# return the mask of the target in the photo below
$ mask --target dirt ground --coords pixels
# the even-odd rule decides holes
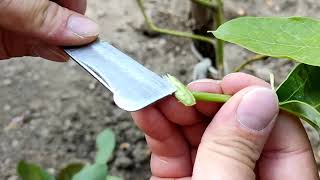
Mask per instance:
[[[12,60],[2,61],[0,67],[0,162],[0,179],[17,180],[15,169],[17,162],[22,159],[37,163],[46,168],[51,172],[55,172],[66,164],[73,161],[89,162],[93,160],[95,148],[95,137],[103,128],[111,127],[117,135],[117,147],[114,157],[110,163],[111,174],[123,177],[126,180],[141,180],[149,178],[149,152],[144,140],[144,136],[135,126],[127,113],[117,108],[112,102],[111,95],[88,74],[72,61],[65,63],[56,63],[28,57]],[[98,22],[101,26],[101,38],[108,41],[141,62],[147,67],[158,73],[169,73],[177,76],[185,82],[191,81],[192,68],[198,61],[194,54],[190,51],[191,44],[190,40],[166,36],[151,38],[144,36],[141,28],[144,22],[135,1],[103,0],[89,0],[89,6],[87,14]],[[241,15],[267,16],[274,15],[291,16],[295,15],[304,16],[320,17],[320,1],[313,0],[225,0],[226,15],[228,19]],[[180,30],[190,31],[190,21],[188,17],[190,4],[188,0],[166,0],[160,1],[146,0],[149,12],[159,25]],[[280,61],[271,60],[256,63],[247,67],[246,71],[267,80],[271,70],[275,75],[279,84],[293,65],[284,60]],[[234,45],[226,44],[226,59],[230,69],[240,64],[242,60],[253,54]],[[309,129],[310,138],[315,150],[315,155],[319,160],[319,136]],[[12,122],[20,118],[25,122],[17,129],[8,131],[4,130]]]

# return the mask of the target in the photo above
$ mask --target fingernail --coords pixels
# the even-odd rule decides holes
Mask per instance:
[[[237,118],[240,123],[247,128],[252,129],[250,130],[260,131],[266,128],[275,117],[278,113],[278,99],[276,94],[273,90],[265,88],[257,88],[250,91],[244,95],[238,107],[237,112]]]
[[[201,80],[196,80],[188,84],[189,85],[195,84],[198,83],[217,83],[218,84],[222,81],[220,80],[206,79],[199,79]]]
[[[70,30],[77,35],[81,37],[88,37],[97,36],[99,33],[99,28],[97,24],[93,21],[88,18],[82,16],[76,15],[72,15],[71,17],[70,15],[67,25],[68,29]]]

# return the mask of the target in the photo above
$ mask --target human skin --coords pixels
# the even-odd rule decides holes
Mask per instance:
[[[283,112],[278,113],[278,102],[275,94],[267,83],[255,77],[242,73],[235,73],[226,76],[222,81],[203,80],[188,84],[191,90],[234,95],[226,104],[199,102],[193,107],[185,107],[173,97],[168,97],[157,103],[142,110],[132,113],[135,123],[145,134],[148,145],[152,153],[150,166],[152,173],[151,180],[230,180],[281,180],[285,179],[296,180],[319,180],[317,168],[310,143],[301,122],[296,118]]]
[[[89,43],[95,40],[99,33],[97,24],[83,15],[86,9],[86,0],[57,0],[53,1],[45,0],[0,0],[0,60],[14,57],[29,56],[39,56],[50,60],[59,61],[66,61],[70,58],[58,47],[64,46],[81,45]]]
[[[189,88],[193,90],[234,95],[232,99],[225,104],[199,102],[195,107],[185,107],[172,97],[168,97],[153,105],[132,114],[136,123],[145,133],[148,144],[152,152],[151,167],[153,175],[150,180],[169,180],[178,179],[183,180],[230,179],[245,180],[256,179],[263,180],[298,179],[313,180],[318,179],[317,170],[311,147],[303,127],[297,119],[281,112],[277,117],[278,109],[275,94],[268,89],[269,85],[261,80],[245,74],[238,73],[226,76],[221,82],[207,80],[190,84]],[[0,60],[23,56],[37,56],[56,61],[65,61],[69,59],[59,47],[64,46],[86,44],[95,40],[98,35],[98,25],[83,15],[86,8],[86,0],[56,0],[55,2],[46,0],[0,0]],[[241,104],[244,108],[239,108]]]

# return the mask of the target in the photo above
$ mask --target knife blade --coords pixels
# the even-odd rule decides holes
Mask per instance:
[[[76,47],[64,47],[64,51],[75,61],[103,85],[113,93],[114,102],[115,102],[117,106],[126,111],[137,111],[175,92],[176,88],[166,80],[160,76],[145,67],[130,57],[108,43],[98,40],[88,45]]]

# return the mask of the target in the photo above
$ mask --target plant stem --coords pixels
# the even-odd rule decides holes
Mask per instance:
[[[207,8],[212,9],[216,9],[217,5],[215,1],[201,0],[191,0],[192,2],[200,5]]]
[[[210,43],[212,43],[215,41],[213,40],[215,39],[204,36],[198,35],[192,33],[186,32],[177,31],[168,29],[162,28],[157,27],[153,22],[147,15],[144,6],[144,0],[137,0],[139,6],[142,13],[144,17],[145,21],[150,29],[151,30],[159,33],[171,35],[180,37],[189,38],[193,39]]]
[[[228,101],[231,97],[230,95],[226,95],[220,94],[211,93],[201,92],[193,91],[192,93],[196,100],[200,101],[213,102],[219,102],[223,103]]]
[[[234,69],[235,72],[239,72],[240,71],[246,66],[249,64],[250,64],[257,61],[264,60],[268,58],[268,56],[264,55],[257,55],[248,59],[238,67]]]
[[[216,56],[216,62],[217,68],[223,77],[224,73],[225,75],[224,68],[224,41],[219,39],[217,39],[216,42],[216,46],[215,50]],[[224,20],[224,13],[223,0],[216,0],[217,3],[216,8],[217,6],[216,10],[214,20],[215,18],[216,28],[217,28],[223,24]]]

